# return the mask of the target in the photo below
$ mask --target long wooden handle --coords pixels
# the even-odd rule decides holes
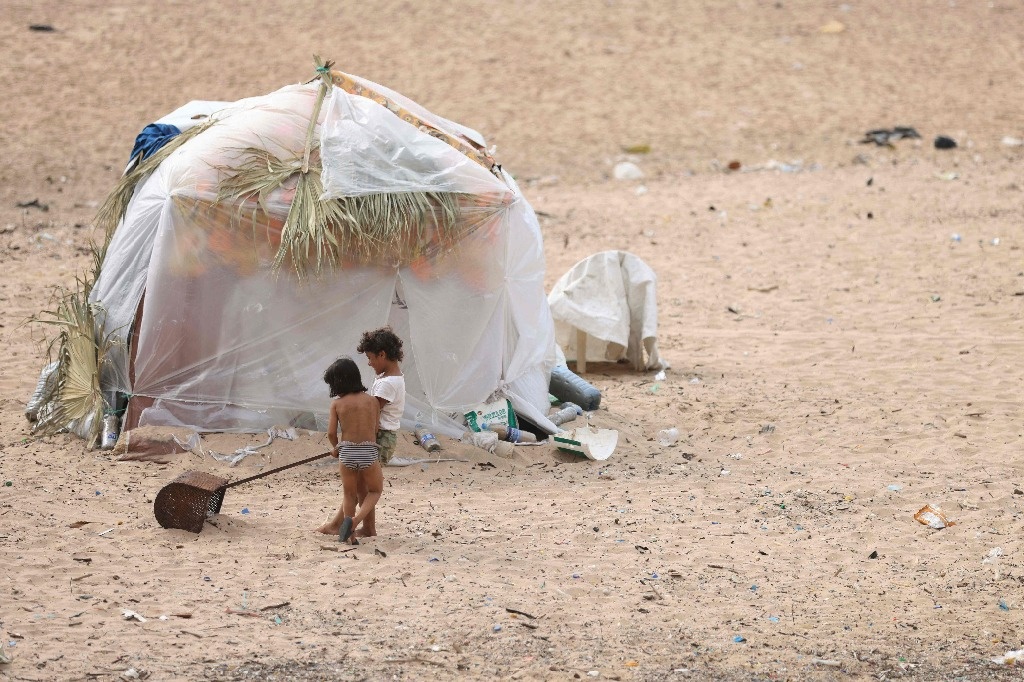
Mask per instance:
[[[224,486],[225,489],[237,486],[278,472],[304,464],[330,456],[335,455],[335,451],[332,450],[289,464],[266,471],[259,474],[234,481],[229,483]]]

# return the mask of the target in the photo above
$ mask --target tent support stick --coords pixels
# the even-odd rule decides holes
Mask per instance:
[[[586,342],[587,334],[583,330],[577,329],[576,332],[576,353],[577,357],[576,362],[576,372],[581,375],[586,372]]]

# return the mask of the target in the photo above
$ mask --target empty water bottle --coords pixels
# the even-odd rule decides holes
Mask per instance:
[[[590,411],[597,410],[600,404],[601,394],[598,389],[570,370],[564,365],[560,365],[553,368],[549,386],[549,392],[561,401],[570,401],[581,406],[585,410]]]
[[[679,432],[677,428],[673,427],[659,431],[657,435],[659,443],[663,446],[669,446],[677,442],[679,436]]]
[[[421,447],[422,447],[429,452],[434,452],[442,449],[441,445],[433,434],[424,428],[416,428],[415,433]]]
[[[506,441],[513,443],[533,443],[537,442],[537,438],[533,433],[513,427],[509,427],[504,425],[494,424],[487,427],[497,433],[500,439]]]
[[[556,426],[573,420],[578,416],[583,414],[583,409],[574,403],[568,402],[562,404],[562,408],[548,417]]]
[[[100,445],[100,450],[109,450],[114,448],[119,436],[120,421],[116,414],[109,413],[104,416],[102,423],[102,431]]]

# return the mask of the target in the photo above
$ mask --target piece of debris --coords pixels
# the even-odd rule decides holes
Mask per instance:
[[[52,25],[46,24],[29,24],[29,31],[42,32],[55,32],[56,30]]]
[[[16,203],[16,207],[21,208],[36,208],[40,210],[45,212],[49,210],[48,204],[44,204],[39,201],[38,198],[36,198],[29,201]]]
[[[859,142],[862,144],[873,143],[879,146],[892,146],[892,142],[902,139],[921,139],[920,135],[913,127],[903,126],[897,126],[891,129],[877,129],[871,130],[865,133],[865,137]]]
[[[934,141],[934,147],[937,149],[952,149],[958,147],[957,142],[953,138],[939,134]]]

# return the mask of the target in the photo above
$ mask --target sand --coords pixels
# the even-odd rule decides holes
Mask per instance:
[[[1008,1],[974,2],[542,2],[220,3],[16,2],[0,18],[0,87],[5,94],[0,167],[0,324],[7,360],[0,369],[0,622],[0,680],[487,679],[1018,679],[1022,671],[989,660],[1024,646],[1024,470],[1021,386],[1024,381],[1024,196],[1020,174],[1023,134],[1024,9]],[[191,99],[233,100],[310,78],[314,52],[484,133],[541,215],[549,286],[576,261],[604,249],[629,249],[658,272],[659,346],[672,367],[663,381],[620,365],[590,364],[586,377],[604,393],[590,424],[619,430],[619,447],[606,463],[581,460],[546,445],[518,449],[510,461],[442,438],[445,456],[466,460],[387,469],[377,539],[348,552],[312,532],[338,503],[340,486],[332,466],[307,465],[228,491],[222,512],[199,535],[159,528],[152,503],[162,485],[189,468],[238,477],[317,453],[324,441],[304,431],[296,442],[278,440],[232,468],[209,455],[265,442],[266,436],[204,435],[201,450],[155,462],[123,462],[68,435],[34,439],[22,412],[44,362],[43,329],[22,323],[88,266],[93,214],[123,168],[135,134],[146,124]],[[913,125],[923,136],[884,147],[858,143],[865,130]],[[913,519],[929,503],[956,524],[937,531]],[[629,160],[644,170],[642,181],[615,181],[614,164]],[[427,456],[403,433],[399,456]],[[682,436],[667,448],[655,436],[671,426]],[[952,151],[932,147],[940,133],[958,140]]]

